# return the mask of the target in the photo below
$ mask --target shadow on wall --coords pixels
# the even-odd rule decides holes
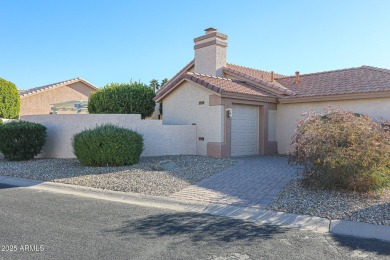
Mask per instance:
[[[206,243],[224,242],[228,243],[238,241],[252,242],[258,240],[267,240],[274,236],[288,231],[289,229],[276,226],[266,225],[261,225],[245,221],[223,217],[213,216],[206,214],[182,213],[174,214],[162,214],[150,216],[146,218],[124,222],[123,226],[114,230],[109,230],[106,232],[113,232],[124,238],[128,237],[130,239],[134,233],[138,233],[149,238],[168,237],[174,237],[181,236],[188,237],[194,244],[199,242]]]

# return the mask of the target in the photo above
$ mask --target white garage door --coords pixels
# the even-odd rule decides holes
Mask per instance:
[[[258,106],[238,105],[232,105],[232,124],[231,147],[231,155],[234,156],[253,155],[258,154]]]

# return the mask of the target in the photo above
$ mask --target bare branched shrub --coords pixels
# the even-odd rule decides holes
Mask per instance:
[[[314,112],[309,112],[306,117],[299,122],[297,126],[296,132],[292,139],[292,146],[293,150],[290,154],[290,163],[303,165],[302,173],[305,183],[317,185],[328,188],[335,188],[346,189],[356,191],[367,191],[379,189],[390,185],[390,131],[388,131],[388,123],[377,123],[367,116],[338,109],[329,109],[326,114],[322,115]]]

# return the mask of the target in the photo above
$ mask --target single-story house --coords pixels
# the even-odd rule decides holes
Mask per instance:
[[[88,100],[90,93],[96,91],[97,87],[82,78],[76,78],[64,81],[47,85],[26,90],[19,90],[20,100],[20,116],[27,115],[49,114],[53,112],[52,107],[58,107],[63,104],[64,109],[58,109],[58,113],[76,113],[68,110],[65,105],[69,106],[69,103],[82,104]]]
[[[322,112],[329,106],[338,107],[360,113],[366,114],[376,119],[390,120],[390,70],[367,66],[307,74],[302,75],[298,72],[292,77],[228,63],[226,59],[227,35],[220,33],[214,28],[205,29],[206,34],[194,39],[195,58],[174,76],[157,94],[155,100],[163,105],[163,124],[197,124],[197,154],[218,157],[264,154],[283,154],[287,152],[297,123],[303,113],[312,110]]]

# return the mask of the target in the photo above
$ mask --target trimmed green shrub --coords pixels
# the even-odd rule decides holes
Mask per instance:
[[[367,116],[349,112],[338,109],[331,109],[324,115],[320,115],[313,112],[308,113],[307,117],[299,122],[292,143],[293,150],[290,154],[290,162],[304,166],[302,172],[304,183],[318,185],[327,188],[332,188],[345,189],[364,192],[379,189],[390,185],[390,132],[385,129],[382,125],[374,121]]]
[[[92,129],[86,130],[74,135],[73,140],[73,147],[74,153],[81,164],[89,166],[113,166],[130,165],[138,163],[144,147],[143,144],[143,136],[135,131],[110,124],[105,124]]]
[[[19,93],[15,84],[4,79],[0,78],[0,118],[3,118],[16,119],[19,117],[20,107],[20,98]]]
[[[40,153],[45,143],[46,139],[46,127],[40,124],[24,121],[15,121],[6,123],[0,125],[0,152],[4,154],[5,159],[12,161],[28,160],[33,158]]]
[[[102,89],[95,92],[90,95],[88,105],[88,112],[91,114],[140,114],[143,119],[152,115],[155,108],[155,103],[154,99],[155,95],[153,89],[141,83],[119,84],[114,83],[107,85]]]
[[[0,117],[0,125],[3,124],[3,121]]]

